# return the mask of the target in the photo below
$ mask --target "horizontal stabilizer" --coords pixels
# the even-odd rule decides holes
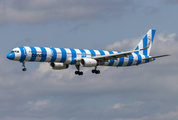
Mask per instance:
[[[170,54],[166,54],[166,55],[155,56],[143,59],[144,60],[148,60],[154,58],[158,58],[163,57],[170,56]]]

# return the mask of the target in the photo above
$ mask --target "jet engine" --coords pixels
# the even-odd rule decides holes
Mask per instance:
[[[86,58],[82,58],[84,59],[81,59],[81,62],[82,66],[87,67],[93,67],[97,66],[97,62],[98,63],[95,59]]]
[[[54,69],[57,70],[66,69],[70,66],[68,64],[60,63],[56,63],[52,62],[51,64],[50,62],[50,66]]]

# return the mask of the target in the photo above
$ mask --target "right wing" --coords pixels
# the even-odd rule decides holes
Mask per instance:
[[[104,55],[92,57],[86,57],[89,58],[93,59],[104,62],[110,60],[111,59],[115,59],[123,57],[127,57],[133,53],[139,51],[143,50],[148,48],[148,46],[143,49],[137,50],[129,51],[118,53],[108,55]],[[84,58],[82,58],[77,58],[74,60],[78,61],[82,61],[80,60]]]

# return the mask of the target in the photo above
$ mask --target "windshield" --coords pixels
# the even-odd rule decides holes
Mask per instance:
[[[19,53],[19,51],[11,51],[11,53]]]

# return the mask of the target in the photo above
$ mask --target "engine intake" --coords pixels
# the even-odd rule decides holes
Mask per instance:
[[[66,69],[70,66],[67,64],[59,63],[55,63],[54,62],[50,63],[50,65],[53,69],[57,70]]]
[[[82,60],[81,58],[81,62],[82,66],[87,67],[93,67],[97,66],[97,61],[94,59],[87,58],[83,58]]]

